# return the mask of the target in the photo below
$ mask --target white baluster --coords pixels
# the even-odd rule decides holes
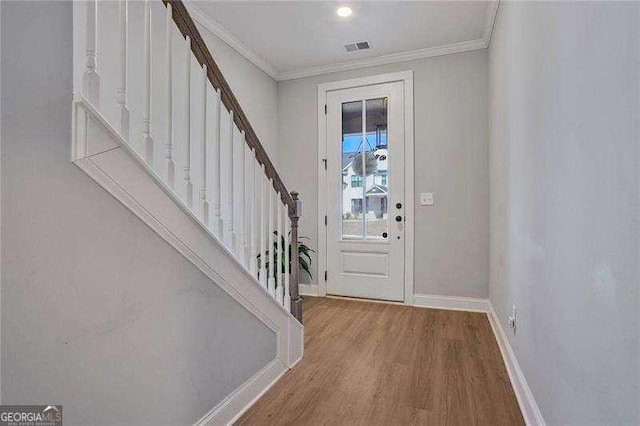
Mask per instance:
[[[151,121],[152,89],[151,91],[152,77],[151,56],[152,54],[151,4],[150,0],[145,0],[144,7],[145,14],[144,21],[144,44],[143,48],[144,72],[144,105],[143,120],[142,143],[141,152],[145,160],[149,165],[153,166],[153,140],[151,132]]]
[[[250,251],[251,229],[251,216],[252,212],[251,207],[251,197],[253,194],[251,191],[252,180],[251,163],[247,164],[247,158],[252,162],[252,156],[251,158],[252,151],[245,142],[244,151],[244,158],[245,169],[244,177],[245,175],[244,188],[244,207],[243,211],[244,221],[244,250],[246,261],[246,267],[251,271],[252,255]]]
[[[216,236],[221,240],[223,239],[223,220],[221,210],[221,184],[222,180],[221,161],[221,115],[222,109],[221,92],[219,88],[216,91],[217,107],[214,116],[213,142],[214,158],[213,184],[214,208],[214,231]]]
[[[167,138],[165,146],[165,171],[168,185],[173,190],[175,186],[175,165],[173,159],[173,102],[172,89],[173,91],[172,79],[173,75],[172,70],[172,30],[173,26],[172,13],[172,7],[170,3],[167,3],[166,12],[166,44],[165,48],[166,52],[167,98],[167,115],[166,122],[167,128],[166,130]]]
[[[261,182],[260,189],[260,202],[261,206],[260,221],[260,244],[261,248],[260,253],[261,260],[260,271],[260,283],[267,289],[267,271],[266,267],[267,259],[267,231],[266,225],[267,221],[266,204],[266,198],[267,192],[266,188],[267,183],[265,166],[263,164],[261,168],[260,178]]]
[[[120,133],[125,140],[129,141],[129,120],[130,116],[127,104],[128,57],[128,0],[119,0],[120,51],[120,84],[117,90]]]
[[[234,208],[235,189],[234,180],[234,135],[235,133],[233,115],[234,117],[233,111],[229,111],[229,131],[228,146],[227,179],[228,190],[227,203],[227,227],[226,246],[234,253],[236,253],[235,248],[235,239],[234,216],[235,213]]]
[[[97,44],[98,30],[97,26],[98,18],[97,0],[89,0],[86,4],[86,56],[86,69],[83,76],[83,96],[92,103],[95,107],[99,107],[100,99],[100,78],[97,69]]]
[[[257,241],[257,221],[259,216],[257,213],[256,198],[258,193],[257,172],[257,166],[253,150],[250,150],[250,171],[249,176],[252,183],[252,191],[250,191],[250,202],[248,210],[249,210],[248,215],[250,223],[249,227],[250,231],[249,267],[250,271],[254,277],[257,277],[257,261],[256,257]]]
[[[202,73],[202,78],[203,82],[202,91],[202,147],[200,167],[200,199],[202,219],[207,228],[209,225],[209,204],[207,198],[207,189],[206,185],[207,175],[207,142],[206,138],[207,124],[207,91],[208,85],[207,70],[207,66],[203,64]]]
[[[268,233],[269,237],[268,241],[269,249],[269,270],[268,289],[270,293],[274,298],[276,294],[275,291],[275,256],[274,241],[273,226],[275,217],[274,210],[274,196],[272,192],[273,185],[273,181],[269,178],[269,190],[268,192],[269,208]]]
[[[246,205],[247,207],[246,198],[247,194],[246,181],[246,149],[245,132],[241,130],[241,137],[240,141],[239,176],[240,181],[238,185],[240,194],[238,201],[238,207],[239,219],[238,227],[240,232],[239,245],[238,252],[239,250],[239,257],[242,264],[247,265],[247,257],[246,248],[247,244],[246,219]]]
[[[284,298],[283,305],[286,310],[290,312],[291,307],[290,288],[290,270],[289,272],[290,256],[289,250],[290,242],[290,222],[287,214],[285,217],[285,232],[284,263],[285,267],[284,278]],[[287,207],[285,204],[285,212],[288,212]]]
[[[276,296],[277,300],[281,303],[283,302],[284,293],[283,272],[283,267],[282,226],[282,206],[280,194],[276,192],[277,196],[276,200],[277,206],[277,231],[276,240],[277,250],[275,254],[277,258],[277,264],[276,271],[277,283]]]
[[[186,75],[185,102],[185,133],[184,137],[185,141],[186,160],[184,168],[184,181],[186,202],[189,208],[193,209],[193,186],[191,180],[191,88],[191,41],[189,36],[186,36],[185,43],[186,67],[185,73]]]

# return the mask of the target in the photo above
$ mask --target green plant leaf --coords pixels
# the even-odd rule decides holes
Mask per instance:
[[[312,279],[311,268],[312,259],[310,254],[316,252],[311,248],[299,240],[310,240],[309,237],[300,236],[298,243],[298,260],[299,268],[307,273]],[[274,265],[281,265],[283,269],[287,267],[284,262],[284,258],[280,259],[280,249],[286,247],[288,248],[289,260],[289,272],[291,272],[291,256],[292,248],[290,243],[287,247],[285,236],[280,234],[276,229],[272,233],[276,237],[273,243],[274,257]],[[271,258],[270,249],[264,253],[266,258],[264,267],[268,275],[270,275],[270,264]],[[263,253],[258,253],[256,256],[259,276],[262,267],[262,257]],[[280,242],[281,246],[278,245],[278,235],[280,238]],[[278,280],[278,274],[276,274],[276,284]]]
[[[309,257],[309,253],[314,251],[308,247],[304,245],[300,245],[299,248],[299,252],[304,254]]]
[[[312,274],[311,274],[309,265],[303,258],[299,258],[299,265],[302,270],[304,270],[312,279]]]

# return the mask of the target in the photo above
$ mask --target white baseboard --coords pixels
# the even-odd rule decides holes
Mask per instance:
[[[414,306],[419,307],[465,311],[480,312],[486,313],[498,344],[516,397],[526,424],[530,426],[545,426],[545,421],[530,389],[499,319],[488,299],[442,296],[414,294]]]
[[[299,284],[299,291],[300,295],[304,296],[308,296],[317,297],[319,294],[319,290],[317,285],[313,284]]]
[[[215,407],[194,424],[197,426],[230,425],[236,421],[265,393],[280,379],[288,369],[278,358],[276,358],[259,371],[242,385],[230,394]]]
[[[418,294],[414,294],[414,300],[413,305],[417,307],[452,310],[479,312],[488,312],[490,304],[488,299],[460,297],[432,295]]]
[[[540,410],[529,387],[527,382],[499,319],[489,301],[487,315],[491,325],[504,360],[511,383],[525,421],[528,426],[543,426],[546,424],[543,418]]]
[[[303,326],[296,320],[291,318],[288,331],[289,337],[288,359],[284,360],[277,357],[235,390],[199,420],[194,424],[198,426],[232,425],[272,387],[287,371],[295,366],[303,358]]]

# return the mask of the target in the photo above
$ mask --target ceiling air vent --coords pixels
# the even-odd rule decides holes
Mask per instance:
[[[347,52],[351,52],[361,50],[365,50],[370,48],[368,41],[363,41],[359,42],[355,42],[347,44],[344,46]]]

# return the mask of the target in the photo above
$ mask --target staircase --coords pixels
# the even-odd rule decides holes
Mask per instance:
[[[275,380],[302,357],[302,302],[298,290],[298,220],[301,213],[301,204],[297,193],[288,191],[182,1],[148,0],[142,2],[90,0],[74,3],[74,83],[72,161],[133,212],[204,273],[276,333],[278,342],[277,358],[204,417],[202,423],[229,423]]]

